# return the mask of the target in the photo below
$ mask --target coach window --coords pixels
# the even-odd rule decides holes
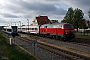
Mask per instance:
[[[52,25],[49,25],[48,28],[51,28]]]
[[[36,27],[35,30],[38,30]]]
[[[53,28],[57,28],[59,26],[55,25],[54,24]]]
[[[62,28],[62,25],[60,25],[59,28]]]
[[[59,25],[56,25],[56,28],[59,28]]]
[[[21,29],[24,30],[24,28]]]
[[[52,28],[54,26],[52,25],[49,27]]]
[[[47,26],[43,27],[46,28],[47,28]]]
[[[34,30],[34,28],[31,29]]]
[[[28,30],[28,28],[25,29]]]
[[[44,28],[44,26],[41,26],[41,28]]]
[[[31,28],[28,29],[31,30]]]

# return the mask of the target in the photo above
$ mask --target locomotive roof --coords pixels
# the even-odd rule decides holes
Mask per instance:
[[[4,29],[11,29],[11,26],[5,26]]]
[[[33,26],[29,26],[29,28],[38,28],[40,26],[36,25],[31,25]],[[27,24],[26,26],[22,26],[21,28],[28,28]],[[20,28],[20,27],[19,26],[19,28]]]
[[[45,24],[42,26],[54,25],[59,25],[70,24],[68,23],[54,23],[52,24]]]

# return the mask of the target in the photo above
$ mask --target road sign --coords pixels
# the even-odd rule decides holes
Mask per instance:
[[[32,46],[34,50],[33,49],[34,53],[35,55],[35,51],[37,46],[37,40],[32,40]]]
[[[32,40],[32,46],[36,47],[37,45],[37,40]]]

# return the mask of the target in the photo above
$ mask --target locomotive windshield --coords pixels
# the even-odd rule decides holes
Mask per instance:
[[[73,26],[69,24],[66,24],[65,23],[64,28],[73,28]]]

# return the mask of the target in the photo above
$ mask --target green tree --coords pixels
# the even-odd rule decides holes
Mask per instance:
[[[90,11],[88,11],[88,15],[90,19]],[[90,27],[90,20],[88,23],[89,29]]]
[[[88,11],[88,15],[90,19],[90,11]]]
[[[55,23],[59,23],[58,20],[50,20],[51,24]]]
[[[90,20],[88,23],[89,29],[90,27]]]
[[[73,24],[71,25],[75,26],[73,27],[77,29],[77,33],[78,32],[78,28],[85,28],[86,27],[85,20],[86,19],[82,19],[85,17],[83,17],[84,15],[83,11],[77,8],[74,10],[72,9],[74,8],[70,7],[67,12],[65,17],[64,18],[61,22]]]
[[[85,23],[83,22],[85,22],[83,18],[84,14],[82,11],[83,10],[81,10],[77,8],[77,9],[74,10],[74,26],[77,30],[78,33],[78,28],[83,28],[82,25],[83,27]]]
[[[82,25],[80,26],[82,29],[86,29],[87,27],[85,20],[87,19],[83,19],[81,22]]]
[[[74,12],[72,7],[70,7],[70,9],[69,7],[65,17],[64,18],[61,22],[73,24],[73,20]]]

